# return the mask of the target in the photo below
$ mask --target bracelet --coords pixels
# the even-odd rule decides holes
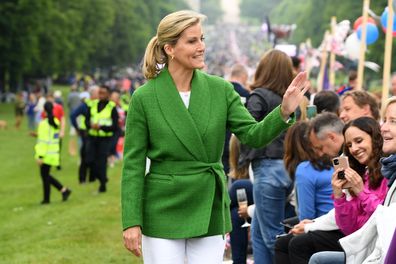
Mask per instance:
[[[294,111],[285,122],[288,124],[292,123],[293,120],[295,116],[295,115]]]

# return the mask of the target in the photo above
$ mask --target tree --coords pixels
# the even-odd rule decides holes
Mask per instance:
[[[201,1],[201,8],[200,12],[205,15],[206,15],[210,24],[214,24],[218,21],[222,19],[224,13],[222,10],[220,3],[220,1],[216,0],[204,0],[206,1]]]
[[[270,15],[270,14],[275,7],[279,4],[279,1],[269,0],[241,0],[240,7],[241,15],[244,19],[256,24],[260,24],[263,23],[265,17]]]
[[[165,0],[161,1],[147,0],[39,0],[35,1],[25,0],[1,0],[0,5],[0,44],[0,92],[4,90],[5,81],[7,78],[12,92],[20,88],[23,76],[30,77],[39,77],[82,70],[89,71],[93,68],[100,67],[122,66],[140,61],[144,53],[145,46],[150,38],[154,35],[159,21],[167,14],[176,10],[188,8],[183,0]]]
[[[9,82],[11,91],[16,91],[21,83],[22,73],[29,70],[34,66],[32,62],[38,57],[39,49],[39,40],[38,35],[43,25],[43,16],[49,8],[50,0],[35,1],[21,0],[4,0],[0,5],[0,33],[0,77],[1,82],[0,86],[5,84],[6,75],[9,75]],[[0,91],[4,90],[4,87],[0,87]]]

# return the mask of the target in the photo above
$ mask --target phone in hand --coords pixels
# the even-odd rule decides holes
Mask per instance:
[[[280,222],[281,225],[286,227],[292,229],[294,226],[288,223]]]
[[[334,169],[335,170],[339,169],[343,169],[343,170],[338,172],[338,176],[337,174],[338,179],[345,179],[345,174],[344,170],[348,168],[349,168],[349,164],[348,157],[346,156],[338,156],[340,157],[333,158],[332,161]]]

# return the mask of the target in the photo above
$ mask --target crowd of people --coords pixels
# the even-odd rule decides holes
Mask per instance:
[[[250,215],[253,220],[263,214],[268,222],[264,228],[277,227],[278,231],[271,235],[268,231],[258,235],[253,226],[251,230],[251,238],[255,263],[332,263],[361,263],[371,254],[370,259],[377,257],[378,263],[384,263],[395,225],[390,223],[390,217],[382,223],[375,222],[376,226],[370,228],[372,248],[363,254],[350,241],[359,242],[358,234],[363,238],[365,233],[359,230],[369,229],[364,223],[376,221],[370,218],[382,204],[388,207],[395,199],[393,192],[387,190],[392,187],[396,173],[384,170],[384,160],[391,160],[396,146],[392,133],[393,128],[389,120],[395,101],[394,96],[389,100],[384,113],[383,120],[380,120],[379,107],[374,96],[365,91],[358,91],[351,89],[340,97],[333,91],[322,91],[316,94],[313,101],[319,114],[311,120],[298,120],[296,124],[287,130],[282,147],[284,152],[282,158],[294,191],[290,191],[285,194],[282,190],[282,178],[277,174],[276,181],[269,181],[271,170],[276,163],[272,158],[268,162],[270,169],[265,170],[266,178],[265,186],[260,185],[261,172],[254,169],[254,162],[264,162],[269,156],[252,156],[251,163],[252,168],[251,175],[245,173],[244,177],[235,177],[237,171],[246,168],[244,148],[231,148],[230,159],[230,176],[235,179],[230,188],[230,196],[234,198],[236,189],[244,188],[253,193],[253,199],[249,199],[249,213],[239,211],[240,217],[233,222],[233,229],[231,233],[231,243],[233,263],[246,263],[247,242],[240,248],[241,240],[234,241],[232,232],[240,232],[242,218]],[[263,204],[263,198],[275,192],[268,191],[269,185],[274,187],[284,200],[281,206],[268,205],[262,209],[257,203]],[[384,245],[377,241],[376,228],[381,224],[391,226]],[[340,157],[348,157],[349,167],[343,170],[334,170],[331,161]],[[264,250],[257,247],[255,243],[266,244],[272,243],[268,248],[271,255],[266,260],[263,256]],[[290,209],[291,202],[298,219],[284,216]],[[271,221],[270,214],[266,210],[283,214],[283,219],[278,218]],[[251,110],[250,103],[256,105],[252,92],[246,104],[254,117],[255,112]],[[284,230],[283,221],[293,223]],[[231,203],[238,209],[236,200]],[[288,200],[290,193],[295,199]],[[252,185],[249,177],[255,179]],[[392,263],[389,256],[386,263]],[[245,227],[245,239],[248,231]],[[231,214],[236,210],[231,207]],[[374,250],[374,245],[381,247]],[[259,89],[269,89],[264,86]]]
[[[329,90],[317,92],[309,85],[305,71],[301,73],[295,58],[291,58],[282,51],[270,49],[260,58],[252,79],[249,72],[252,54],[246,54],[249,62],[229,59],[228,46],[221,42],[206,49],[201,24],[204,17],[194,12],[180,11],[167,16],[160,22],[157,33],[148,44],[143,63],[143,73],[147,82],[137,89],[131,81],[104,80],[97,84],[92,80],[73,85],[65,105],[59,92],[45,94],[40,90],[16,98],[16,127],[20,126],[22,116],[27,113],[31,135],[36,136],[35,157],[40,168],[44,193],[42,204],[50,204],[50,185],[59,190],[63,201],[67,201],[72,192],[49,173],[52,166],[61,169],[60,153],[67,122],[71,123],[70,135],[78,135],[80,162],[76,177],[80,183],[99,181],[99,193],[106,193],[107,165],[122,157],[118,147],[125,142],[121,193],[123,235],[125,247],[137,256],[143,256],[146,263],[222,263],[226,236],[229,232],[233,264],[247,263],[249,250],[253,253],[254,263],[364,263],[394,263],[396,242],[395,223],[391,219],[395,216],[396,160],[396,98],[392,97],[387,101],[381,118],[378,100],[368,91],[354,89],[354,74],[349,75],[349,84],[334,91]],[[242,206],[237,192],[245,189],[247,206]],[[224,76],[224,68],[229,68],[228,81],[208,73]],[[70,117],[65,117],[64,108],[68,106]],[[232,52],[235,57],[240,51],[234,47]],[[214,53],[212,49],[221,49],[224,53]],[[210,56],[205,65],[204,52]],[[238,29],[233,34],[244,33],[243,29]],[[358,241],[364,241],[364,246],[358,246]]]
[[[349,263],[361,263],[371,252],[367,249],[364,257],[349,241],[358,241],[356,233],[364,233],[358,230],[367,228],[365,225],[381,203],[388,207],[394,200],[393,194],[387,190],[392,185],[395,172],[384,174],[383,162],[396,146],[390,133],[389,117],[392,112],[386,117],[387,110],[395,101],[394,96],[389,100],[382,120],[380,119],[379,106],[375,97],[368,92],[350,89],[341,96],[333,91],[324,91],[306,96],[314,97],[313,102],[319,114],[310,120],[303,118],[306,114],[302,113],[297,123],[287,130],[285,137],[277,137],[283,142],[277,146],[284,151],[280,156],[287,173],[286,179],[290,181],[289,185],[281,185],[286,182],[279,170],[272,181],[270,172],[276,168],[276,158],[272,157],[278,151],[263,152],[276,145],[276,141],[262,149],[245,150],[242,144],[237,150],[230,148],[230,175],[234,180],[230,189],[230,196],[235,198],[235,193],[238,188],[244,188],[253,193],[253,199],[249,199],[249,208],[243,211],[239,210],[240,217],[233,222],[233,229],[231,233],[231,243],[233,263],[246,263],[247,242],[240,247],[242,239],[234,240],[233,232],[241,233],[241,222],[246,215],[252,218],[251,238],[255,263],[308,263],[314,254],[310,263]],[[271,96],[267,95],[258,104],[256,95],[258,89],[271,90],[271,86],[267,84],[253,89],[248,98],[246,106],[253,116],[257,116],[257,108],[268,107]],[[269,231],[271,227],[275,230],[272,234],[268,231],[257,234],[254,225],[261,213],[267,222],[263,226]],[[331,160],[348,156],[349,164],[348,168],[334,170]],[[388,239],[376,253],[379,263],[383,263],[391,237],[388,234]],[[245,173],[243,178],[236,176],[238,171],[246,171],[246,158],[250,161],[252,169],[251,174]],[[266,204],[262,200],[268,196],[273,204],[276,200],[274,194],[279,195],[277,199],[282,199],[280,205]],[[268,168],[262,172],[254,168],[256,163],[265,163],[267,159]],[[291,203],[297,217],[287,218],[286,214],[290,211]],[[238,208],[237,201],[233,200],[231,214]],[[271,212],[275,212],[282,216],[271,220]],[[272,59],[264,65],[268,68],[277,61]],[[392,225],[388,230],[393,235],[394,225],[386,222],[381,224]],[[265,249],[256,245],[266,245],[269,253],[265,257]],[[255,80],[266,71],[261,69],[255,76]],[[371,227],[374,244],[377,238]],[[265,173],[265,180],[261,180],[261,173]],[[285,186],[291,188],[286,192],[282,190]],[[248,177],[255,179],[252,185]],[[283,221],[287,223],[288,228],[284,228]],[[245,227],[245,240],[248,232]],[[300,108],[301,113],[308,110]],[[388,194],[388,201],[384,203]]]
[[[106,192],[107,174],[107,164],[113,167],[115,162],[122,159],[122,148],[126,117],[131,95],[136,87],[140,85],[140,78],[129,79],[125,78],[119,78],[101,79],[101,82],[87,76],[82,78],[71,85],[69,94],[64,98],[60,90],[53,91],[37,85],[30,90],[18,93],[15,102],[16,129],[20,128],[24,115],[27,115],[29,134],[38,139],[35,148],[35,158],[39,166],[43,184],[43,196],[42,204],[50,204],[50,186],[52,185],[61,192],[63,201],[67,201],[71,193],[70,188],[65,187],[50,174],[51,167],[55,167],[59,170],[62,169],[61,155],[62,143],[65,133],[69,133],[68,151],[71,156],[79,152],[79,167],[76,171],[77,180],[81,184],[99,181],[98,193]],[[71,128],[66,132],[67,122]]]

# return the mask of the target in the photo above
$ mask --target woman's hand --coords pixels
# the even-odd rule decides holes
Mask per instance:
[[[345,173],[344,169],[340,169],[340,168],[335,171],[334,172],[332,176],[332,181],[331,181],[334,197],[338,199],[339,198],[340,198],[344,195],[342,191],[344,184],[348,182],[347,181],[346,179],[339,179],[338,177],[338,173],[344,171],[344,175]]]
[[[136,256],[139,257],[141,256],[141,241],[142,237],[141,230],[140,226],[135,226],[127,229],[123,231],[124,246]]]
[[[281,105],[281,113],[284,120],[287,120],[292,113],[294,112],[301,102],[304,95],[309,88],[309,85],[307,85],[307,76],[306,72],[300,72],[293,80],[287,89],[283,97],[283,99]]]
[[[347,168],[345,171],[345,177],[348,182],[348,184],[355,195],[358,195],[364,188],[364,184],[362,178],[357,172],[350,168]]]
[[[100,128],[99,124],[91,124],[91,129],[95,130],[99,130]]]
[[[313,221],[309,219],[305,219],[301,221],[290,230],[289,233],[292,233],[293,235],[297,235],[305,233],[305,232],[304,228],[307,223],[312,223]]]
[[[241,206],[243,207],[239,207],[238,210],[238,214],[240,218],[242,218],[246,219],[250,217],[248,214],[248,207],[246,206]]]

